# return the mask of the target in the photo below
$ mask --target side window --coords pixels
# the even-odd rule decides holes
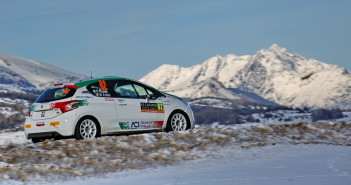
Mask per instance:
[[[148,94],[144,87],[140,86],[141,85],[134,84],[134,87],[138,94],[140,98],[146,98],[146,94],[147,96]]]
[[[159,97],[159,93],[156,92],[150,88],[149,87],[137,84],[133,84],[135,89],[140,97],[141,98],[146,98],[146,95],[150,95],[148,96],[152,99],[157,99]]]
[[[114,89],[116,93],[117,97],[135,98],[139,98],[138,94],[136,93],[132,84],[128,82],[123,82],[123,81],[121,82],[117,82],[116,86],[115,84],[115,89]]]
[[[147,93],[152,97],[153,97],[157,98],[157,94],[153,91],[150,89],[146,88]]]
[[[87,86],[87,89],[94,95],[100,97],[111,97],[111,95],[109,91],[108,84],[110,82],[103,80],[99,80],[99,81]]]

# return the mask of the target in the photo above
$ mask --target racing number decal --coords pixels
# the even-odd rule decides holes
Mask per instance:
[[[107,85],[105,80],[99,80],[98,83],[99,81],[100,88],[101,90],[106,91],[108,90]]]
[[[42,111],[41,114],[41,118],[44,118],[45,116],[45,111]]]
[[[163,103],[159,103],[157,104],[158,106],[158,110],[164,110],[163,105]]]
[[[141,112],[156,113],[164,113],[164,110],[163,103],[140,103],[141,107]]]

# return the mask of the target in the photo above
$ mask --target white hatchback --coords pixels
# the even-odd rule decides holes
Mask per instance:
[[[56,138],[73,136],[77,139],[83,139],[94,138],[99,136],[119,133],[139,131],[181,131],[194,128],[194,119],[193,112],[187,102],[180,98],[160,91],[142,83],[125,78],[115,77],[107,77],[95,79],[83,80],[75,82],[63,83],[56,84],[44,91],[30,108],[29,115],[26,120],[24,126],[25,135],[27,139],[32,139],[33,142],[38,142],[48,138]]]

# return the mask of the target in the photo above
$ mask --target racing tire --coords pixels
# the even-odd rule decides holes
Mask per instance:
[[[184,131],[188,129],[189,127],[190,122],[187,116],[184,112],[178,111],[174,111],[170,116],[167,122],[166,132],[173,131]]]
[[[98,130],[97,121],[93,119],[89,118],[82,118],[78,123],[76,127],[75,134],[75,139],[79,140],[95,138],[98,136]]]

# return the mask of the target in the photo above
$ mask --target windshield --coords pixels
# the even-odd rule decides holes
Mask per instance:
[[[68,98],[73,96],[76,90],[77,89],[71,88],[51,88],[53,89],[48,89],[42,93],[36,101],[36,103],[48,102],[63,99]]]

